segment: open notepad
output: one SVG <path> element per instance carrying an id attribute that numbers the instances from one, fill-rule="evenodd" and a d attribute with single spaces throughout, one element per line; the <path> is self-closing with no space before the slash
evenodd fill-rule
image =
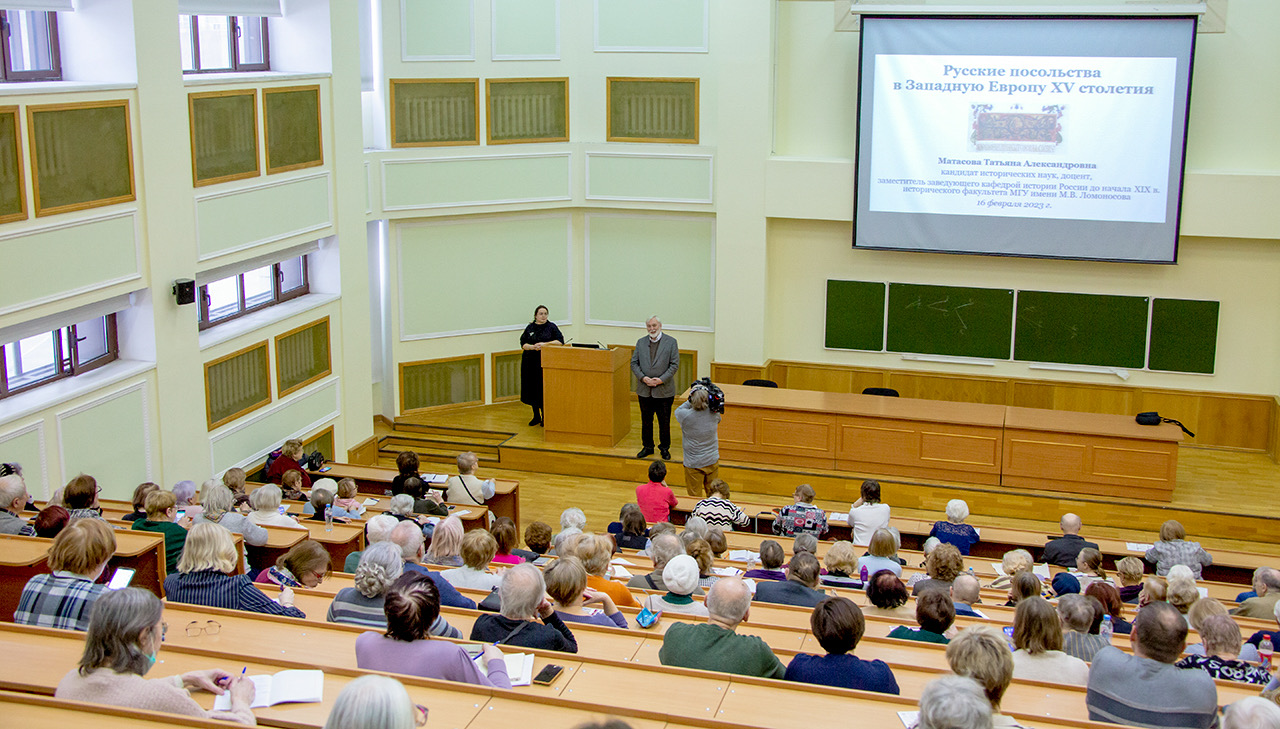
<path id="1" fill-rule="evenodd" d="M 302 702 L 322 702 L 324 675 L 322 670 L 285 670 L 272 675 L 263 675 L 249 676 L 255 687 L 255 697 L 250 708 L 270 707 L 281 703 Z M 231 709 L 231 700 L 230 693 L 225 693 L 216 697 L 213 710 L 226 711 Z"/>
<path id="2" fill-rule="evenodd" d="M 521 653 L 505 653 L 504 658 L 509 680 L 513 687 L 531 685 L 533 675 L 534 655 Z M 476 661 L 477 668 L 487 676 L 488 672 L 482 659 Z"/>

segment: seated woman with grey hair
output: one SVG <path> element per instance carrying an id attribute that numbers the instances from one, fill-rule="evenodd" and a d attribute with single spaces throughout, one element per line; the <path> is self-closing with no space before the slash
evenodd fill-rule
<path id="1" fill-rule="evenodd" d="M 428 717 L 427 708 L 413 703 L 402 683 L 393 678 L 380 675 L 364 675 L 353 680 L 340 692 L 322 729 L 414 729 L 425 725 Z"/>
<path id="2" fill-rule="evenodd" d="M 223 719 L 256 726 L 256 720 L 250 708 L 255 695 L 253 683 L 239 675 L 216 669 L 196 671 L 160 679 L 145 679 L 145 675 L 155 664 L 167 627 L 163 621 L 164 605 L 154 594 L 138 588 L 126 588 L 104 594 L 96 601 L 85 639 L 84 652 L 78 666 L 63 677 L 55 691 L 55 698 L 171 713 L 207 719 Z M 217 694 L 230 693 L 230 711 L 205 711 L 188 693 L 192 688 Z"/>
<path id="3" fill-rule="evenodd" d="M 921 568 L 927 568 L 929 555 L 934 552 L 942 542 L 936 537 L 928 537 L 922 545 L 922 551 L 924 558 L 918 566 Z M 916 573 L 907 581 L 907 587 L 912 588 L 919 582 L 930 578 L 927 573 Z"/>
<path id="4" fill-rule="evenodd" d="M 266 544 L 268 537 L 266 529 L 255 523 L 249 518 L 233 510 L 234 495 L 231 490 L 214 478 L 205 482 L 203 500 L 203 513 L 193 518 L 193 525 L 204 523 L 211 523 L 220 525 L 233 533 L 242 535 L 245 544 L 253 546 L 261 546 Z"/>
<path id="5" fill-rule="evenodd" d="M 1211 615 L 1201 620 L 1199 628 L 1206 655 L 1188 655 L 1175 664 L 1178 668 L 1187 669 L 1199 668 L 1207 672 L 1212 678 L 1267 686 L 1271 679 L 1270 674 L 1265 668 L 1254 666 L 1239 659 L 1243 640 L 1238 624 L 1228 615 Z"/>
<path id="6" fill-rule="evenodd" d="M 176 500 L 176 507 L 185 512 L 187 517 L 193 518 L 201 513 L 203 509 L 195 482 L 190 480 L 183 480 L 174 485 L 172 492 Z"/>
<path id="7" fill-rule="evenodd" d="M 253 510 L 248 515 L 248 519 L 254 524 L 260 526 L 274 526 L 299 529 L 304 529 L 295 519 L 280 511 L 282 499 L 282 491 L 279 486 L 272 484 L 265 484 L 253 490 L 249 496 L 249 502 Z"/>
<path id="8" fill-rule="evenodd" d="M 556 613 L 547 595 L 542 573 L 531 564 L 526 563 L 509 568 L 504 575 L 498 591 L 501 603 L 501 614 L 483 614 L 475 620 L 469 640 L 577 653 L 578 647 L 573 634 Z"/>
<path id="9" fill-rule="evenodd" d="M 429 629 L 439 615 L 440 595 L 435 583 L 429 575 L 409 570 L 397 578 L 386 591 L 384 606 L 386 629 L 384 634 L 366 632 L 356 638 L 356 657 L 358 667 L 365 670 L 386 671 L 501 688 L 511 688 L 502 652 L 493 645 L 486 646 L 482 657 L 487 673 L 481 671 L 462 646 L 447 641 L 432 639 Z"/>
<path id="10" fill-rule="evenodd" d="M 358 625 L 372 628 L 385 629 L 387 624 L 384 610 L 385 598 L 388 589 L 403 572 L 404 563 L 400 547 L 388 541 L 381 541 L 372 545 L 362 553 L 354 575 L 355 587 L 345 587 L 338 592 L 328 610 L 327 620 L 331 622 Z M 428 630 L 430 635 L 439 637 L 462 638 L 462 633 L 447 622 L 443 616 L 438 615 Z"/>
<path id="11" fill-rule="evenodd" d="M 936 679 L 924 687 L 919 704 L 919 719 L 915 729 L 991 729 L 993 725 L 992 708 L 980 684 L 970 678 L 951 675 Z"/>
<path id="12" fill-rule="evenodd" d="M 1222 715 L 1221 729 L 1280 729 L 1280 706 L 1273 702 L 1261 697 L 1246 697 L 1224 707 Z"/>
<path id="13" fill-rule="evenodd" d="M 584 512 L 580 508 L 571 507 L 566 509 L 561 513 L 560 520 L 561 531 L 555 534 L 552 539 L 553 551 L 558 554 L 557 548 L 563 539 L 573 535 L 580 534 L 585 530 L 587 522 Z"/>
<path id="14" fill-rule="evenodd" d="M 970 514 L 969 508 L 966 502 L 960 499 L 952 499 L 947 503 L 945 511 L 947 520 L 935 522 L 928 537 L 936 537 L 942 542 L 954 545 L 962 555 L 968 555 L 973 544 L 979 542 L 979 535 L 975 528 L 965 523 Z"/>

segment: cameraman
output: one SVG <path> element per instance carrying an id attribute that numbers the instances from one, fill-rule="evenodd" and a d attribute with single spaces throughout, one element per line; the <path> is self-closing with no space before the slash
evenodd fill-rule
<path id="1" fill-rule="evenodd" d="M 719 454 L 717 429 L 722 416 L 709 407 L 710 395 L 707 385 L 699 382 L 694 385 L 688 401 L 677 408 L 675 415 L 682 430 L 683 450 L 683 464 L 688 495 L 699 498 L 709 495 L 705 487 L 717 478 Z"/>

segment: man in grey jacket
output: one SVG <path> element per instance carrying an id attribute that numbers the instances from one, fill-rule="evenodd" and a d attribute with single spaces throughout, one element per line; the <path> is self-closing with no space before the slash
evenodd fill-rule
<path id="1" fill-rule="evenodd" d="M 664 460 L 670 460 L 670 419 L 675 393 L 674 377 L 679 367 L 679 355 L 678 344 L 673 337 L 663 334 L 661 322 L 656 315 L 646 321 L 647 336 L 639 339 L 633 352 L 631 368 L 638 381 L 637 391 L 642 423 L 642 448 L 636 458 L 646 458 L 654 453 L 653 419 L 656 414 L 659 427 L 659 450 Z"/>

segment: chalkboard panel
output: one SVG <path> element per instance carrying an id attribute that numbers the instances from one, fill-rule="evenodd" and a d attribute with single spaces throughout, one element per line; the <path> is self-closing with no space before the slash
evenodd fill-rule
<path id="1" fill-rule="evenodd" d="M 1033 291 L 1018 291 L 1017 321 L 1014 360 L 1120 367 L 1142 369 L 1145 363 L 1148 303 L 1147 297 L 1081 294 Z"/>
<path id="2" fill-rule="evenodd" d="M 829 348 L 879 351 L 883 350 L 884 334 L 885 283 L 871 282 L 827 280 L 825 347 Z"/>
<path id="3" fill-rule="evenodd" d="M 1214 372 L 1219 311 L 1219 302 L 1213 301 L 1181 300 L 1156 298 L 1153 302 L 1148 369 L 1181 372 L 1210 374 Z"/>
<path id="4" fill-rule="evenodd" d="M 1001 359 L 1009 359 L 1014 298 L 1012 290 L 891 283 L 889 287 L 888 351 Z"/>

